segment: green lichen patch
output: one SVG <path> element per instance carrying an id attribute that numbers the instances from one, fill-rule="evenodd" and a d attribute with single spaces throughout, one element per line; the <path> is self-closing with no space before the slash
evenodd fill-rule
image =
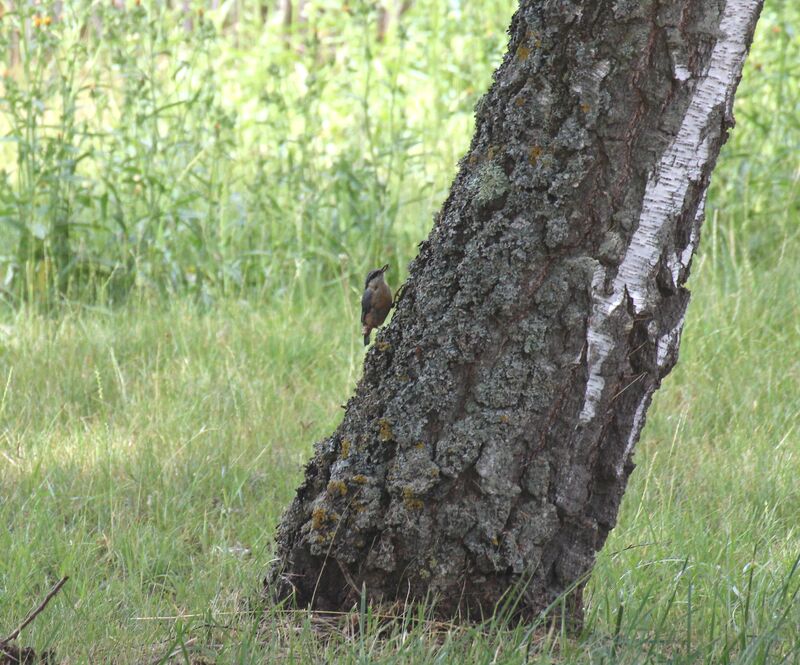
<path id="1" fill-rule="evenodd" d="M 551 219 L 546 222 L 545 244 L 551 249 L 555 249 L 563 245 L 568 238 L 569 226 L 567 219 L 562 216 Z"/>
<path id="2" fill-rule="evenodd" d="M 533 314 L 530 318 L 523 322 L 522 326 L 525 336 L 523 343 L 523 350 L 526 354 L 531 355 L 540 353 L 543 349 L 547 339 L 546 335 L 548 330 L 548 319 L 537 314 Z"/>
<path id="3" fill-rule="evenodd" d="M 480 117 L 485 109 L 488 95 L 485 94 L 479 98 L 476 103 L 474 109 L 475 117 L 478 118 Z M 470 157 L 471 161 L 474 155 Z"/>
<path id="4" fill-rule="evenodd" d="M 502 200 L 509 188 L 509 180 L 502 168 L 495 162 L 487 162 L 479 167 L 473 178 L 471 185 L 473 199 L 478 207 L 486 207 Z"/>
<path id="5" fill-rule="evenodd" d="M 527 493 L 534 497 L 546 497 L 549 488 L 550 476 L 550 468 L 548 460 L 542 456 L 530 461 L 526 468 L 523 478 L 523 487 Z"/>

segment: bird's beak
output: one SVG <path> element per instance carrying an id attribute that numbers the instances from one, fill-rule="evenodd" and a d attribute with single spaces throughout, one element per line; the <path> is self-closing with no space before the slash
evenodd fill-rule
<path id="1" fill-rule="evenodd" d="M 386 272 L 388 270 L 389 266 L 389 264 L 386 264 L 381 268 L 381 272 Z"/>

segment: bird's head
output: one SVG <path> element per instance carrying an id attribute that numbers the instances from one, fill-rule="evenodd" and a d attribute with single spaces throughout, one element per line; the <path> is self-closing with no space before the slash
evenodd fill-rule
<path id="1" fill-rule="evenodd" d="M 389 268 L 389 264 L 385 264 L 384 266 L 378 269 L 371 270 L 368 274 L 365 283 L 365 289 L 372 280 L 377 278 L 382 279 L 384 274 Z"/>

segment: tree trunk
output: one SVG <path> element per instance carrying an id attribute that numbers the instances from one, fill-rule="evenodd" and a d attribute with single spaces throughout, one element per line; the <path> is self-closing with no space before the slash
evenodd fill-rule
<path id="1" fill-rule="evenodd" d="M 491 88 L 476 109 L 476 134 L 428 240 L 422 243 L 394 316 L 367 354 L 363 377 L 336 433 L 318 444 L 302 484 L 278 529 L 277 560 L 266 581 L 269 594 L 321 609 L 350 609 L 364 586 L 371 601 L 435 599 L 441 615 L 486 616 L 512 587 L 522 590 L 517 610 L 524 616 L 536 615 L 573 584 L 575 619 L 580 615 L 580 589 L 611 529 L 633 464 L 631 459 L 653 394 L 675 363 L 689 294 L 684 286 L 698 240 L 709 177 L 732 120 L 733 97 L 761 6 L 761 0 L 522 0 L 510 26 L 510 46 Z"/>

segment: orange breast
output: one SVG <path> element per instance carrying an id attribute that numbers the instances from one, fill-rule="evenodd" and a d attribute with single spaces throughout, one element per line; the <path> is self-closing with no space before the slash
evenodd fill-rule
<path id="1" fill-rule="evenodd" d="M 372 304 L 371 313 L 373 322 L 371 325 L 376 326 L 380 325 L 385 319 L 391 307 L 392 301 L 392 296 L 389 287 L 384 283 L 379 286 L 372 296 Z"/>

